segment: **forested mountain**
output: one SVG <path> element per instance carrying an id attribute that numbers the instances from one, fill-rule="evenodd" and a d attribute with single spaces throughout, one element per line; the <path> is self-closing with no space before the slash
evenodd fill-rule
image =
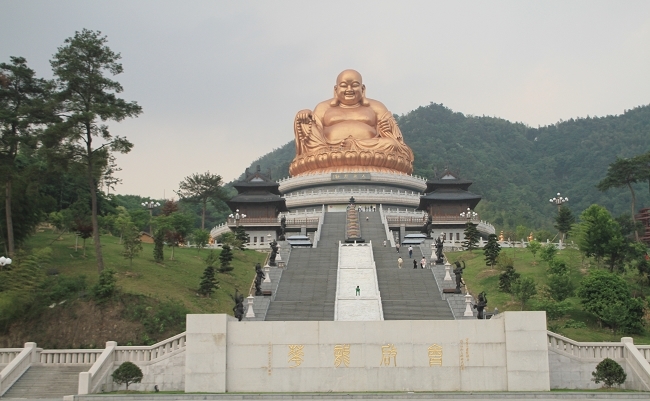
<path id="1" fill-rule="evenodd" d="M 440 104 L 433 103 L 396 117 L 406 142 L 415 152 L 414 174 L 430 178 L 447 167 L 474 182 L 471 191 L 482 195 L 483 199 L 477 208 L 482 218 L 491 221 L 499 229 L 514 232 L 517 226 L 533 229 L 551 229 L 556 209 L 548 200 L 558 192 L 570 199 L 567 204 L 576 215 L 593 203 L 605 206 L 615 215 L 630 214 L 630 193 L 627 188 L 613 189 L 603 193 L 596 189 L 597 183 L 605 177 L 608 166 L 618 157 L 630 157 L 650 151 L 650 105 L 638 107 L 616 116 L 578 118 L 559 122 L 553 125 L 536 128 L 498 118 L 473 116 L 455 112 Z M 295 154 L 295 145 L 292 141 L 251 163 L 251 167 L 260 164 L 263 169 L 270 168 L 274 179 L 288 176 L 288 167 Z M 650 190 L 644 183 L 634 187 L 637 192 L 637 208 L 650 207 Z"/>

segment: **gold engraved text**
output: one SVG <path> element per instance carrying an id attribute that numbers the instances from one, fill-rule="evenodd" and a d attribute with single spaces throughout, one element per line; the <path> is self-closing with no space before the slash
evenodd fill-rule
<path id="1" fill-rule="evenodd" d="M 342 364 L 349 368 L 350 358 L 349 356 L 350 352 L 350 344 L 337 344 L 334 348 L 334 358 L 335 356 L 334 365 L 338 368 Z"/>
<path id="2" fill-rule="evenodd" d="M 390 366 L 391 357 L 393 360 L 394 366 L 396 366 L 396 361 L 397 351 L 393 344 L 388 344 L 381 347 L 382 351 L 382 359 L 380 365 Z"/>
<path id="3" fill-rule="evenodd" d="M 294 365 L 289 367 L 294 368 L 300 366 L 304 359 L 304 345 L 289 345 L 289 351 L 288 356 L 289 358 L 288 363 L 294 363 Z"/>
<path id="4" fill-rule="evenodd" d="M 443 357 L 442 347 L 436 344 L 432 344 L 428 349 L 429 365 L 432 366 L 442 366 L 442 355 Z"/>

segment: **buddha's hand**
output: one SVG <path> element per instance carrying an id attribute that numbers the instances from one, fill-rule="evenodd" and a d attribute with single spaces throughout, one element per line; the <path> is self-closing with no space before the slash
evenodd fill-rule
<path id="1" fill-rule="evenodd" d="M 298 112 L 296 116 L 296 122 L 302 124 L 309 124 L 311 123 L 313 119 L 311 110 L 306 109 Z"/>
<path id="2" fill-rule="evenodd" d="M 308 126 L 312 124 L 313 119 L 311 110 L 306 109 L 298 112 L 295 119 L 296 125 L 296 131 L 300 140 L 304 140 L 308 136 L 308 132 L 306 132 L 305 127 L 302 127 L 303 124 Z M 309 130 L 309 128 L 306 129 Z"/>

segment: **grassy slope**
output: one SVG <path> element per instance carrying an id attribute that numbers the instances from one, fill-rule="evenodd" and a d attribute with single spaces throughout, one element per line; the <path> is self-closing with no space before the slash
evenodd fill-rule
<path id="1" fill-rule="evenodd" d="M 156 264 L 153 259 L 153 244 L 143 244 L 143 250 L 130 267 L 129 261 L 122 256 L 123 246 L 119 244 L 119 238 L 105 235 L 101 238 L 105 268 L 111 268 L 117 271 L 118 285 L 124 292 L 144 295 L 160 300 L 172 299 L 179 300 L 193 313 L 232 313 L 233 302 L 229 296 L 235 293 L 235 287 L 247 294 L 254 277 L 254 267 L 256 263 L 263 263 L 266 255 L 252 250 L 234 251 L 235 258 L 232 263 L 234 270 L 227 274 L 216 274 L 221 288 L 214 293 L 211 298 L 198 297 L 196 293 L 205 265 L 204 260 L 209 251 L 204 249 L 200 253 L 195 249 L 175 248 L 174 253 L 174 261 L 170 260 L 171 248 L 165 247 L 165 264 Z M 93 246 L 90 239 L 86 241 L 86 257 L 84 258 L 82 249 L 74 250 L 75 236 L 70 234 L 58 235 L 47 230 L 32 237 L 27 244 L 27 248 L 51 247 L 53 251 L 52 261 L 48 267 L 57 269 L 60 274 L 69 275 L 86 275 L 90 287 L 98 278 Z"/>
<path id="2" fill-rule="evenodd" d="M 143 252 L 133 260 L 132 268 L 121 255 L 122 248 L 117 237 L 102 236 L 105 266 L 118 272 L 118 285 L 124 292 L 144 295 L 160 300 L 173 299 L 180 300 L 193 313 L 232 313 L 233 302 L 230 297 L 237 287 L 246 294 L 254 277 L 254 264 L 264 261 L 266 255 L 255 251 L 235 251 L 234 270 L 229 274 L 216 274 L 221 287 L 211 298 L 197 297 L 196 290 L 205 265 L 204 260 L 209 251 L 205 250 L 198 253 L 196 249 L 175 249 L 175 260 L 170 262 L 171 248 L 165 248 L 165 262 L 162 266 L 153 261 L 153 244 L 143 244 Z M 68 234 L 59 237 L 52 232 L 46 231 L 33 236 L 26 247 L 41 248 L 49 245 L 54 252 L 50 268 L 56 268 L 60 274 L 71 275 L 85 274 L 90 286 L 97 281 L 96 266 L 93 247 L 88 239 L 86 247 L 87 258 L 83 258 L 83 250 L 74 251 L 75 236 Z M 447 254 L 450 261 L 465 260 L 468 265 L 463 277 L 473 295 L 485 290 L 489 298 L 488 311 L 496 307 L 501 311 L 521 309 L 509 294 L 498 291 L 499 270 L 490 271 L 485 265 L 482 249 L 471 252 L 456 252 Z M 578 297 L 568 299 L 572 307 L 565 319 L 549 322 L 553 330 L 578 341 L 619 341 L 622 335 L 600 327 L 592 316 L 582 311 Z M 527 249 L 502 249 L 513 259 L 516 270 L 523 276 L 534 278 L 538 284 L 538 293 L 546 282 L 547 263 L 534 258 Z M 576 250 L 562 250 L 557 257 L 566 262 L 576 283 L 593 267 L 590 260 L 584 260 Z M 568 319 L 586 322 L 587 329 L 562 328 L 563 323 Z M 650 333 L 634 336 L 636 343 L 650 344 Z M 525 309 L 533 309 L 535 301 L 531 299 Z"/>
<path id="3" fill-rule="evenodd" d="M 481 291 L 485 291 L 488 297 L 488 311 L 492 311 L 496 306 L 500 311 L 513 310 L 520 310 L 520 305 L 513 300 L 510 294 L 499 291 L 498 286 L 500 270 L 489 270 L 484 261 L 483 251 L 479 249 L 471 252 L 448 252 L 447 256 L 452 264 L 455 260 L 465 260 L 467 267 L 463 275 L 464 280 L 472 295 L 477 296 Z M 554 331 L 577 341 L 619 341 L 623 334 L 617 334 L 606 328 L 600 328 L 595 318 L 582 310 L 578 297 L 573 297 L 568 300 L 572 307 L 565 318 L 558 321 L 550 321 L 549 326 Z M 539 259 L 539 252 L 534 260 L 532 253 L 526 249 L 516 248 L 506 248 L 501 251 L 506 252 L 509 257 L 514 259 L 514 266 L 517 272 L 523 277 L 532 277 L 538 285 L 538 298 L 543 287 L 547 282 L 546 270 L 549 265 Z M 559 252 L 557 258 L 564 261 L 570 269 L 573 280 L 576 284 L 588 273 L 589 269 L 595 268 L 590 260 L 584 260 L 577 250 L 566 249 Z M 567 319 L 585 322 L 587 328 L 579 329 L 562 327 Z M 650 344 L 650 334 L 647 330 L 643 335 L 633 335 L 636 344 Z M 534 310 L 535 299 L 527 302 L 525 310 Z"/>

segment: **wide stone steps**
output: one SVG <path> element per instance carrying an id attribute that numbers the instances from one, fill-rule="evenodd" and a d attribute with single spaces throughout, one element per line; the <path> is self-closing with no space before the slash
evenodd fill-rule
<path id="1" fill-rule="evenodd" d="M 279 284 L 274 301 L 270 304 L 265 320 L 270 321 L 317 320 L 329 321 L 334 320 L 334 316 L 338 258 L 338 242 L 344 238 L 345 213 L 326 213 L 322 228 L 321 236 L 317 248 L 296 248 L 292 249 L 289 262 Z"/>
<path id="2" fill-rule="evenodd" d="M 13 386 L 4 394 L 3 398 L 25 398 L 29 399 L 44 398 L 59 398 L 64 396 L 77 394 L 78 390 L 79 373 L 88 371 L 92 365 L 46 365 L 42 366 L 34 365 L 29 368 Z"/>
<path id="3" fill-rule="evenodd" d="M 454 318 L 447 302 L 443 300 L 434 277 L 430 269 L 419 269 L 419 262 L 423 255 L 419 247 L 413 247 L 413 259 L 408 257 L 407 247 L 402 247 L 399 254 L 391 247 L 383 247 L 383 241 L 386 235 L 379 213 L 369 212 L 361 214 L 361 228 L 364 239 L 372 241 L 379 288 L 381 295 L 384 320 L 450 320 Z M 398 269 L 397 259 L 401 256 L 403 260 L 403 269 Z M 413 269 L 413 260 L 418 261 L 418 269 Z M 429 263 L 429 255 L 424 255 Z"/>

